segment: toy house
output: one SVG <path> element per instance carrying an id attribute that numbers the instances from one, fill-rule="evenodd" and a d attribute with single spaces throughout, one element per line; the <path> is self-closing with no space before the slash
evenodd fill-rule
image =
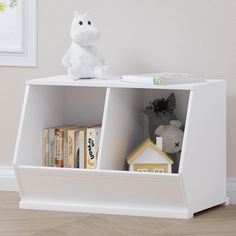
<path id="1" fill-rule="evenodd" d="M 146 172 L 167 173 L 171 173 L 172 171 L 172 166 L 173 162 L 171 158 L 156 145 L 152 143 L 153 142 L 149 139 L 148 139 L 141 144 L 127 157 L 127 161 L 129 165 L 129 170 L 131 171 Z"/>

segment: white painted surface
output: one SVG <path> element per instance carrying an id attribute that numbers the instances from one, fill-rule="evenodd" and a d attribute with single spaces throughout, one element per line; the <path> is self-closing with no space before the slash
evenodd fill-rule
<path id="1" fill-rule="evenodd" d="M 15 174 L 12 166 L 1 166 L 0 169 L 0 191 L 18 191 Z M 36 209 L 61 210 L 66 209 L 73 212 L 76 207 L 75 205 L 67 206 L 66 207 L 64 203 L 60 205 L 53 206 L 53 203 L 39 203 L 33 202 L 29 203 L 24 201 L 25 202 L 20 202 L 20 207 L 25 208 L 32 209 Z M 227 179 L 227 196 L 230 200 L 229 204 L 236 204 L 236 179 L 232 178 L 228 178 L 230 179 Z M 80 211 L 82 212 L 84 208 L 84 212 L 91 212 L 93 211 L 95 206 L 90 206 L 90 209 L 83 206 L 77 207 L 79 209 L 75 211 Z M 109 213 L 114 214 L 115 209 L 111 209 Z M 176 216 L 176 218 L 181 218 L 178 216 Z M 117 213 L 118 215 L 118 209 L 117 211 L 116 215 Z M 100 208 L 100 212 L 102 211 Z M 174 214 L 173 217 L 175 218 Z"/>
<path id="2" fill-rule="evenodd" d="M 22 201 L 23 207 L 25 202 L 30 202 L 32 208 L 36 208 L 41 204 L 51 205 L 51 208 L 59 210 L 72 210 L 72 206 L 75 207 L 73 211 L 87 210 L 97 213 L 122 214 L 143 215 L 149 216 L 174 217 L 176 211 L 185 216 L 187 210 L 184 199 L 184 193 L 181 187 L 181 177 L 178 175 L 160 175 L 152 173 L 147 173 L 143 174 L 120 171 L 104 171 L 57 168 L 48 168 L 24 166 L 19 166 L 18 169 L 24 194 Z M 154 191 L 155 188 L 163 191 Z"/>
<path id="3" fill-rule="evenodd" d="M 152 217 L 169 218 L 188 219 L 193 217 L 192 213 L 185 209 L 179 209 L 157 208 L 153 208 L 147 209 L 149 208 L 132 207 L 128 206 L 122 209 L 120 206 L 111 205 L 107 205 L 109 206 L 98 204 L 99 205 L 91 204 L 80 204 L 82 205 L 63 203 L 56 203 L 52 202 L 52 203 L 41 202 L 21 201 L 18 206 L 23 209 L 49 210 L 56 211 L 82 212 L 86 213 L 97 214 L 103 214 L 122 215 L 141 216 Z"/>
<path id="4" fill-rule="evenodd" d="M 145 163 L 149 164 L 154 163 L 167 164 L 170 162 L 168 161 L 163 157 L 155 150 L 151 147 L 149 147 L 132 163 L 136 164 Z"/>
<path id="5" fill-rule="evenodd" d="M 195 87 L 189 94 L 184 87 L 182 92 L 184 100 L 182 109 L 187 111 L 186 125 L 179 174 L 136 173 L 125 171 L 114 171 L 125 169 L 126 157 L 141 140 L 144 136 L 143 128 L 144 120 L 140 110 L 148 97 L 148 89 L 108 87 L 105 98 L 105 89 L 93 84 L 91 87 L 84 86 L 52 86 L 32 85 L 28 84 L 23 109 L 23 113 L 16 146 L 15 163 L 17 178 L 22 200 L 21 207 L 43 209 L 66 210 L 71 211 L 74 206 L 74 210 L 102 213 L 126 214 L 152 216 L 171 217 L 192 217 L 193 213 L 213 206 L 227 202 L 226 195 L 226 170 L 225 103 L 225 81 L 212 81 Z M 56 125 L 55 122 L 61 122 L 74 121 L 85 122 L 92 117 L 96 119 L 103 116 L 103 127 L 101 140 L 100 162 L 97 170 L 92 171 L 75 169 L 40 167 L 42 161 L 41 154 L 42 139 L 41 135 L 43 126 Z M 86 100 L 85 95 L 96 94 L 98 99 Z M 85 104 L 90 104 L 94 108 L 99 107 L 98 112 L 93 109 L 88 110 Z M 86 112 L 85 116 L 81 118 L 81 112 Z M 72 112 L 77 107 L 80 112 Z M 116 210 L 119 208 L 123 209 L 123 211 Z M 185 101 L 189 96 L 189 102 Z M 181 102 L 177 106 L 182 107 Z M 211 167 L 214 161 L 214 168 Z M 215 102 L 219 106 L 214 106 Z M 180 90 L 176 91 L 181 94 Z"/>
<path id="6" fill-rule="evenodd" d="M 223 81 L 219 81 L 211 85 L 201 86 L 190 92 L 190 98 L 183 143 L 181 158 L 180 162 L 179 173 L 183 174 L 184 186 L 189 208 L 194 212 L 200 211 L 218 204 L 227 202 L 226 195 L 226 89 L 226 83 Z"/>
<path id="7" fill-rule="evenodd" d="M 15 174 L 12 166 L 0 166 L 0 191 L 17 191 L 17 187 Z"/>
<path id="8" fill-rule="evenodd" d="M 103 113 L 105 98 L 105 94 L 106 90 L 102 88 L 95 89 L 93 88 L 83 88 L 77 87 L 73 88 L 57 86 L 31 86 L 27 85 L 25 94 L 25 98 L 22 113 L 16 147 L 14 162 L 17 165 L 21 164 L 34 165 L 38 166 L 42 165 L 42 132 L 44 128 L 58 126 L 66 124 L 87 125 L 101 124 Z"/>
<path id="9" fill-rule="evenodd" d="M 134 171 L 134 165 L 137 164 L 167 164 L 168 166 L 168 173 L 172 173 L 171 170 L 172 170 L 170 162 L 165 159 L 164 157 L 151 147 L 148 147 L 144 152 L 140 154 L 141 155 L 130 164 L 129 169 L 130 171 Z"/>
<path id="10" fill-rule="evenodd" d="M 140 88 L 155 89 L 159 88 L 163 90 L 191 90 L 198 86 L 202 85 L 203 83 L 181 84 L 163 85 L 151 85 L 149 84 L 131 83 L 121 81 L 120 77 L 118 76 L 112 77 L 114 78 L 109 80 L 97 79 L 82 79 L 75 81 L 69 78 L 68 75 L 57 75 L 59 76 L 55 76 L 37 79 L 27 81 L 27 84 L 32 85 L 49 85 L 56 86 L 54 85 L 63 86 L 79 86 L 84 87 L 82 86 L 91 87 L 95 87 L 128 88 Z M 204 83 L 212 83 L 216 80 L 207 80 Z"/>
<path id="11" fill-rule="evenodd" d="M 134 164 L 146 163 L 149 164 L 155 163 L 164 164 L 168 164 L 170 163 L 155 150 L 151 147 L 149 147 L 141 154 L 140 155 L 133 163 Z"/>
<path id="12" fill-rule="evenodd" d="M 123 170 L 127 169 L 127 162 L 126 158 L 133 149 L 143 141 L 143 130 L 142 117 L 139 112 L 142 107 L 142 91 L 135 89 L 112 88 L 108 88 L 108 93 L 106 99 L 107 99 L 104 113 L 103 130 L 101 135 L 102 143 L 100 154 L 100 159 L 98 162 L 98 169 L 115 170 Z"/>
<path id="13" fill-rule="evenodd" d="M 228 178 L 227 181 L 227 195 L 229 198 L 229 203 L 232 204 L 236 204 L 236 178 Z"/>

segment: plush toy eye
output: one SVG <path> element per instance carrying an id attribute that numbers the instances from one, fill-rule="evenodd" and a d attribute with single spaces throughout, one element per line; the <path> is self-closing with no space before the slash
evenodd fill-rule
<path id="1" fill-rule="evenodd" d="M 83 25 L 83 22 L 81 21 L 78 22 L 80 23 L 78 24 Z"/>
<path id="2" fill-rule="evenodd" d="M 91 21 L 88 21 L 88 25 L 91 25 Z"/>
<path id="3" fill-rule="evenodd" d="M 175 142 L 175 147 L 179 147 L 179 142 L 177 142 L 176 144 Z"/>

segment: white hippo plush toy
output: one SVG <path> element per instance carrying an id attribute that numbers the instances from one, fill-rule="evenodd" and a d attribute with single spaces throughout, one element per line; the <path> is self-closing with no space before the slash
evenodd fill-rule
<path id="1" fill-rule="evenodd" d="M 72 43 L 69 49 L 66 53 L 63 58 L 62 63 L 68 70 L 68 74 L 73 80 L 89 78 L 93 78 L 108 79 L 110 74 L 108 66 L 104 64 L 104 60 L 95 45 L 97 39 L 99 34 L 99 32 L 90 16 L 87 13 L 83 14 L 78 14 L 76 11 L 74 14 L 74 18 L 72 22 L 70 34 L 72 41 Z"/>

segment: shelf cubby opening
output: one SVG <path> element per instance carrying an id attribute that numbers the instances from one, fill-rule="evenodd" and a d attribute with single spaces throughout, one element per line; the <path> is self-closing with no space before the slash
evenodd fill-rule
<path id="1" fill-rule="evenodd" d="M 176 108 L 174 112 L 179 120 L 182 122 L 184 127 L 187 115 L 190 90 L 173 90 L 151 89 L 121 88 L 108 88 L 106 103 L 104 114 L 104 127 L 102 135 L 103 144 L 101 147 L 98 169 L 105 170 L 121 170 L 128 171 L 127 157 L 135 148 L 147 138 L 150 137 L 148 127 L 148 119 L 146 115 L 141 112 L 150 102 L 157 98 L 167 98 L 173 91 L 176 98 Z"/>
<path id="2" fill-rule="evenodd" d="M 22 132 L 18 150 L 20 157 L 17 162 L 18 165 L 42 166 L 42 142 L 43 130 L 44 128 L 53 127 L 64 125 L 71 125 L 86 126 L 102 124 L 103 114 L 106 92 L 106 88 L 82 87 L 56 86 L 28 86 L 26 92 L 25 99 L 27 99 L 27 103 L 25 105 L 24 121 L 22 125 Z"/>

